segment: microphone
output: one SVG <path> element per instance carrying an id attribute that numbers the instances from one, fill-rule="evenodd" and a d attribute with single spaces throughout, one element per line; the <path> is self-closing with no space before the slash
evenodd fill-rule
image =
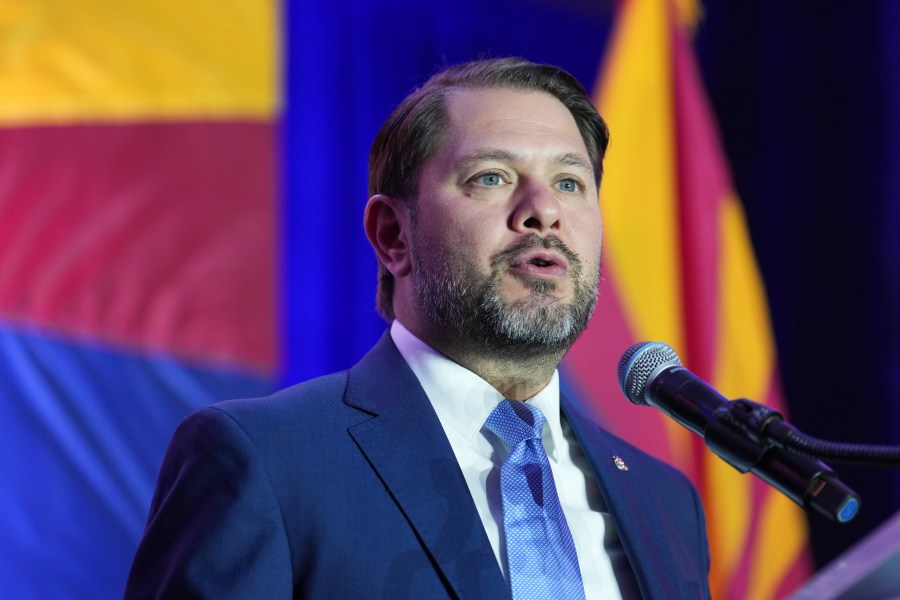
<path id="1" fill-rule="evenodd" d="M 617 372 L 619 386 L 630 401 L 636 404 L 654 406 L 682 425 L 703 438 L 708 448 L 743 474 L 750 471 L 806 509 L 812 509 L 837 522 L 848 522 L 856 516 L 861 502 L 858 495 L 838 480 L 833 471 L 824 462 L 783 451 L 769 439 L 766 430 L 772 424 L 783 425 L 782 416 L 771 408 L 744 399 L 728 400 L 704 381 L 683 367 L 679 358 L 671 347 L 661 342 L 640 342 L 630 347 L 621 357 Z"/>

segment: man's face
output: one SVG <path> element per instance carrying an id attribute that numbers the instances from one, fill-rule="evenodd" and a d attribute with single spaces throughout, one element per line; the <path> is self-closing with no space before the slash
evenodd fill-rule
<path id="1" fill-rule="evenodd" d="M 456 336 L 455 342 L 496 354 L 532 354 L 567 349 L 584 328 L 596 302 L 600 263 L 601 225 L 597 190 L 586 149 L 572 115 L 557 99 L 545 93 L 507 89 L 459 90 L 447 97 L 448 129 L 444 145 L 423 166 L 419 180 L 411 237 L 415 307 L 423 324 Z"/>

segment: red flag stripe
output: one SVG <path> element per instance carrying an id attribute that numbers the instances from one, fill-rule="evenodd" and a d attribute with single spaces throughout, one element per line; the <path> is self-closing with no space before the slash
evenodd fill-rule
<path id="1" fill-rule="evenodd" d="M 39 127 L 0 130 L 0 317 L 137 348 L 169 351 L 193 359 L 233 362 L 253 369 L 272 370 L 275 363 L 274 318 L 274 125 L 260 123 L 175 123 L 96 126 Z"/>

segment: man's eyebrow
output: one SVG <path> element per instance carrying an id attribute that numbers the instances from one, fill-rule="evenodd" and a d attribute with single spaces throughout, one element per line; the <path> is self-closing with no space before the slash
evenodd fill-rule
<path id="1" fill-rule="evenodd" d="M 553 158 L 552 162 L 556 164 L 578 167 L 590 172 L 594 171 L 592 165 L 581 155 L 577 153 L 569 152 L 567 153 L 559 154 Z"/>
<path id="2" fill-rule="evenodd" d="M 511 163 L 524 161 L 523 157 L 515 153 L 508 150 L 498 149 L 484 150 L 476 151 L 463 157 L 456 165 L 456 169 L 461 171 L 482 162 L 490 161 L 507 162 Z"/>
<path id="3" fill-rule="evenodd" d="M 511 151 L 503 149 L 492 149 L 490 150 L 477 151 L 462 158 L 456 165 L 456 169 L 460 171 L 468 168 L 481 162 L 490 161 L 506 162 L 511 163 L 522 162 L 526 162 L 525 157 L 521 155 Z M 553 156 L 549 159 L 549 163 L 561 165 L 578 167 L 590 172 L 594 172 L 592 166 L 582 155 L 572 152 L 567 152 Z"/>

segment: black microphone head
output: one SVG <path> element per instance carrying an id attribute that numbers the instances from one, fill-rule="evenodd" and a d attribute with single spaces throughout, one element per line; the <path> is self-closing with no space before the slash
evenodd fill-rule
<path id="1" fill-rule="evenodd" d="M 624 395 L 633 403 L 646 406 L 645 392 L 650 376 L 661 367 L 668 366 L 681 366 L 681 362 L 674 350 L 667 344 L 660 342 L 639 342 L 628 348 L 623 354 L 619 362 L 617 370 L 617 378 Z"/>

